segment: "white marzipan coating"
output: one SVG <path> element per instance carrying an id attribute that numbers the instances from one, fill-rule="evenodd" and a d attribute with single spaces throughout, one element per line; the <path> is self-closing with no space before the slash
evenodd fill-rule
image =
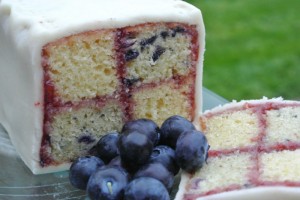
<path id="1" fill-rule="evenodd" d="M 42 134 L 43 114 L 43 73 L 41 55 L 42 47 L 46 44 L 66 36 L 92 30 L 111 28 L 117 28 L 150 22 L 178 22 L 196 25 L 199 35 L 200 50 L 199 53 L 199 61 L 197 65 L 196 96 L 196 120 L 201 112 L 202 104 L 202 67 L 204 48 L 205 43 L 204 39 L 205 35 L 202 17 L 200 10 L 184 1 L 176 0 L 76 0 L 0 0 L 0 7 L 0 122 L 6 129 L 17 151 L 28 167 L 36 174 L 57 171 L 68 168 L 70 164 L 66 164 L 55 167 L 49 167 L 41 168 L 39 162 L 39 151 Z"/>
<path id="2" fill-rule="evenodd" d="M 300 192 L 299 188 L 286 187 L 282 186 L 276 186 L 272 187 L 260 187 L 243 190 L 232 191 L 220 193 L 221 194 L 216 194 L 198 198 L 194 200 L 259 200 L 294 200 L 299 200 L 300 196 Z M 181 177 L 181 181 L 179 186 L 179 190 L 177 194 L 176 195 L 175 200 L 184 200 L 184 189 L 188 181 L 188 177 L 189 175 L 185 173 L 183 173 Z"/>

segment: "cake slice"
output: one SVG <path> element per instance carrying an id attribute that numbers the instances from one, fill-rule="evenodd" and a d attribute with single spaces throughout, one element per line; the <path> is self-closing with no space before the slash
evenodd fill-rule
<path id="1" fill-rule="evenodd" d="M 269 99 L 264 98 L 260 100 L 253 100 L 229 103 L 205 112 L 199 119 L 200 127 L 205 134 L 210 144 L 209 158 L 203 168 L 198 171 L 194 174 L 189 174 L 183 173 L 179 191 L 175 200 L 216 199 L 231 199 L 300 199 L 300 102 L 296 101 L 288 101 L 281 98 Z"/>
<path id="2" fill-rule="evenodd" d="M 45 0 L 0 0 L 0 123 L 4 126 L 17 150 L 28 167 L 36 174 L 68 169 L 71 162 L 79 156 L 87 155 L 100 137 L 110 131 L 119 131 L 126 121 L 141 118 L 153 119 L 159 126 L 170 115 L 181 115 L 191 120 L 197 119 L 201 110 L 202 92 L 202 65 L 204 49 L 204 27 L 201 12 L 197 8 L 183 1 L 171 0 L 127 0 L 84 0 Z"/>

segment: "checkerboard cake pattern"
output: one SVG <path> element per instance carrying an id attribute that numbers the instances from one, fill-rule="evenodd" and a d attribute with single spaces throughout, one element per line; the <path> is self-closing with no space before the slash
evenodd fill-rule
<path id="1" fill-rule="evenodd" d="M 271 99 L 273 100 L 248 101 L 237 103 L 232 103 L 205 113 L 200 120 L 201 126 L 206 135 L 211 146 L 207 163 L 204 167 L 195 174 L 190 175 L 186 188 L 186 192 L 184 196 L 186 200 L 224 192 L 264 186 L 277 186 L 300 187 L 300 102 L 284 101 L 280 99 Z"/>

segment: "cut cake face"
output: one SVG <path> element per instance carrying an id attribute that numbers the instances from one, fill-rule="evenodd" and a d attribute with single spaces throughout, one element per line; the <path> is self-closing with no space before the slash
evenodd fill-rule
<path id="1" fill-rule="evenodd" d="M 218 107 L 204 113 L 200 118 L 201 128 L 206 135 L 211 146 L 207 163 L 204 167 L 194 174 L 183 174 L 180 190 L 176 199 L 183 199 L 187 200 L 198 199 L 243 199 L 247 198 L 270 199 L 275 199 L 274 194 L 278 193 L 278 200 L 281 197 L 285 199 L 299 199 L 300 195 L 299 189 L 300 183 L 299 173 L 300 167 L 300 103 L 296 101 L 284 101 L 281 99 L 261 100 L 255 100 L 230 103 L 222 107 Z"/>
<path id="2" fill-rule="evenodd" d="M 169 116 L 179 114 L 191 120 L 194 118 L 195 100 L 196 62 L 198 58 L 199 45 L 193 45 L 198 43 L 198 34 L 195 27 L 180 23 L 148 23 L 135 26 L 115 29 L 82 33 L 64 38 L 48 44 L 43 47 L 43 56 L 45 99 L 44 132 L 42 140 L 42 148 L 40 154 L 42 166 L 57 164 L 73 160 L 78 157 L 89 154 L 89 151 L 102 135 L 112 131 L 120 131 L 125 121 L 141 118 L 151 119 L 160 124 Z"/>
<path id="3" fill-rule="evenodd" d="M 158 0 L 129 1 L 83 0 L 67 0 L 63 2 L 57 0 L 41 1 L 37 0 L 19 1 L 1 0 L 0 5 L 0 92 L 3 96 L 0 100 L 0 123 L 4 126 L 21 157 L 32 172 L 37 174 L 68 169 L 71 162 L 79 156 L 87 155 L 102 135 L 112 131 L 120 131 L 123 124 L 127 121 L 140 118 L 152 119 L 159 125 L 170 115 L 181 115 L 191 120 L 197 119 L 201 111 L 202 95 L 202 65 L 204 49 L 204 28 L 201 12 L 193 6 L 183 1 L 166 0 L 162 2 Z"/>

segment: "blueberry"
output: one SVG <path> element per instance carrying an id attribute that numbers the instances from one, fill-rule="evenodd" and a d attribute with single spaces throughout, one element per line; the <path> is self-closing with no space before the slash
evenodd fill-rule
<path id="1" fill-rule="evenodd" d="M 120 46 L 121 48 L 125 48 L 125 49 L 130 47 L 134 45 L 136 41 L 135 39 L 131 38 L 123 38 L 121 39 L 120 40 Z"/>
<path id="2" fill-rule="evenodd" d="M 152 58 L 153 62 L 157 61 L 160 57 L 166 50 L 166 49 L 160 46 L 156 46 L 156 48 L 152 56 Z"/>
<path id="3" fill-rule="evenodd" d="M 172 37 L 175 37 L 177 33 L 183 33 L 187 31 L 182 27 L 176 26 L 178 27 L 173 28 L 172 31 Z"/>
<path id="4" fill-rule="evenodd" d="M 130 87 L 137 83 L 138 82 L 142 80 L 139 78 L 124 78 L 122 82 L 124 83 L 126 87 Z"/>
<path id="5" fill-rule="evenodd" d="M 92 135 L 83 135 L 79 137 L 77 141 L 78 141 L 78 143 L 90 144 L 91 143 L 95 142 L 95 140 Z"/>
<path id="6" fill-rule="evenodd" d="M 175 175 L 179 172 L 180 169 L 176 162 L 175 157 L 175 151 L 171 147 L 164 145 L 159 145 L 154 148 L 150 158 L 149 162 L 152 163 L 158 162 L 164 165 L 169 171 Z"/>
<path id="7" fill-rule="evenodd" d="M 111 160 L 107 165 L 108 166 L 118 166 L 122 167 L 121 159 L 120 156 L 117 156 Z"/>
<path id="8" fill-rule="evenodd" d="M 186 118 L 176 115 L 170 117 L 164 121 L 161 127 L 161 144 L 167 145 L 175 149 L 177 140 L 181 133 L 188 130 L 195 130 L 195 126 L 189 121 Z"/>
<path id="9" fill-rule="evenodd" d="M 112 132 L 110 133 L 109 133 L 100 138 L 96 145 L 97 154 L 106 164 L 108 163 L 114 158 L 119 155 L 117 144 L 119 138 L 119 134 L 116 132 Z"/>
<path id="10" fill-rule="evenodd" d="M 141 46 L 152 45 L 155 41 L 157 39 L 157 35 L 153 35 L 155 36 L 151 36 L 150 38 L 143 39 L 140 43 Z"/>
<path id="11" fill-rule="evenodd" d="M 167 39 L 165 38 L 169 37 L 169 32 L 167 31 L 162 31 L 160 34 L 160 35 L 163 39 Z"/>
<path id="12" fill-rule="evenodd" d="M 104 162 L 100 159 L 98 157 L 92 156 L 87 156 L 83 157 L 79 157 L 76 161 L 75 160 L 72 164 L 70 168 L 69 175 L 69 179 L 71 184 L 75 187 L 79 189 L 85 190 L 87 185 L 87 183 L 91 175 L 92 174 L 98 169 L 103 166 L 104 166 Z"/>
<path id="13" fill-rule="evenodd" d="M 159 142 L 160 134 L 160 130 L 157 124 L 153 121 L 149 119 L 138 119 L 136 120 L 130 121 L 124 124 L 124 125 L 121 132 L 134 131 L 134 130 L 146 135 L 147 135 L 152 142 L 154 146 Z"/>
<path id="14" fill-rule="evenodd" d="M 144 39 L 140 42 L 141 50 L 142 52 L 146 46 L 151 45 L 154 43 L 157 38 L 157 35 L 155 35 L 149 38 Z"/>
<path id="15" fill-rule="evenodd" d="M 153 178 L 149 177 L 143 177 L 135 179 L 129 183 L 125 189 L 124 196 L 124 200 L 169 200 L 170 198 L 167 190 L 161 182 Z"/>
<path id="16" fill-rule="evenodd" d="M 169 171 L 160 163 L 149 163 L 140 168 L 136 173 L 133 178 L 146 177 L 151 177 L 156 179 L 162 182 L 169 192 L 170 192 L 174 183 L 174 175 Z"/>
<path id="17" fill-rule="evenodd" d="M 134 49 L 132 49 L 128 50 L 125 54 L 125 60 L 128 61 L 135 59 L 139 56 L 139 52 L 138 51 Z"/>
<path id="18" fill-rule="evenodd" d="M 93 200 L 99 200 L 97 199 L 106 200 L 116 200 L 123 199 L 124 194 L 124 190 L 128 183 L 127 173 L 123 170 L 119 168 L 115 167 L 103 167 L 95 172 L 90 178 L 88 182 L 87 189 L 87 193 L 90 199 Z"/>
<path id="19" fill-rule="evenodd" d="M 192 173 L 201 168 L 206 160 L 207 160 L 208 155 L 209 145 L 207 140 L 205 136 L 202 132 L 195 130 L 189 130 L 191 131 L 186 131 L 180 135 L 180 136 L 177 141 L 175 153 L 175 157 L 178 164 L 183 170 Z"/>
<path id="20" fill-rule="evenodd" d="M 141 133 L 137 131 L 128 131 L 130 132 L 125 132 L 120 135 L 118 143 L 118 146 L 120 154 L 122 165 L 127 170 L 131 173 L 136 171 L 137 169 L 143 165 L 148 162 L 149 159 L 153 149 L 153 145 L 152 143 L 146 135 Z"/>

